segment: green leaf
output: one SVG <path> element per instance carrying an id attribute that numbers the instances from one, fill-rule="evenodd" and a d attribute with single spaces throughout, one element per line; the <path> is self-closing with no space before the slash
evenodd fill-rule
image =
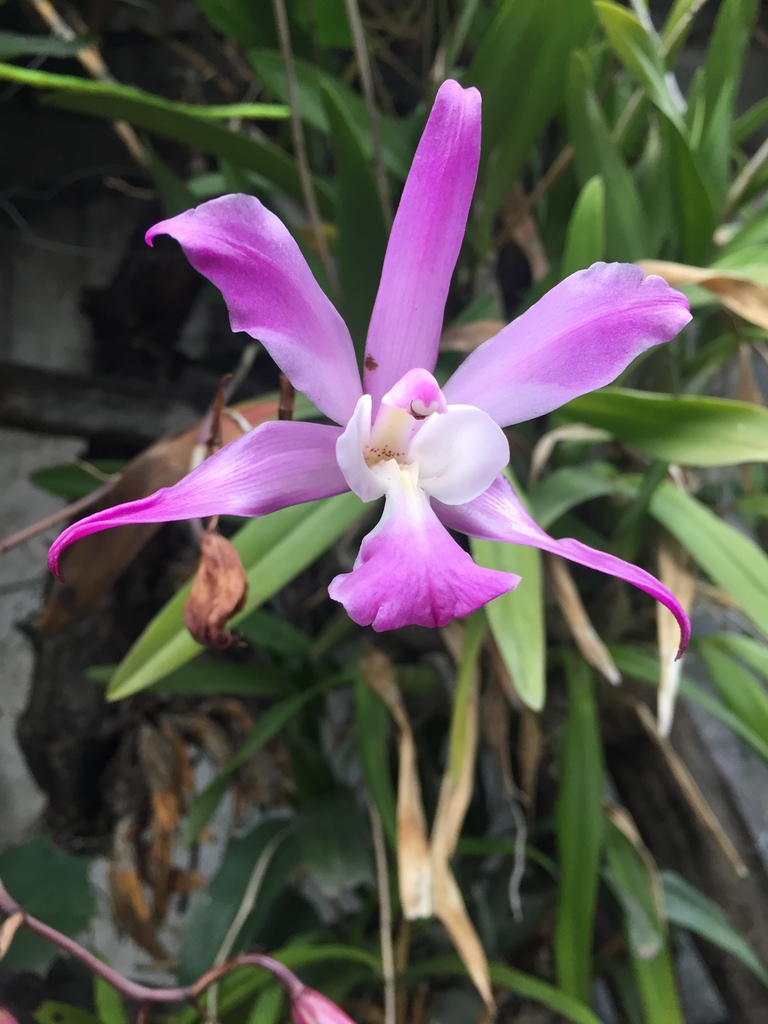
<path id="1" fill-rule="evenodd" d="M 617 470 L 606 463 L 597 462 L 565 467 L 556 470 L 547 477 L 530 496 L 531 508 L 536 521 L 543 529 L 547 529 L 563 515 L 586 501 L 616 493 Z"/>
<path id="2" fill-rule="evenodd" d="M 259 173 L 278 189 L 297 201 L 304 201 L 296 161 L 270 142 L 208 122 L 205 118 L 205 107 L 173 102 L 136 88 L 110 83 L 94 82 L 76 77 L 31 70 L 0 63 L 0 78 L 54 91 L 45 98 L 56 107 L 113 119 L 123 119 L 136 126 L 172 139 Z M 327 216 L 333 211 L 332 191 L 325 182 L 316 179 L 315 187 L 321 212 Z M 267 115 L 284 117 L 282 108 L 264 107 Z"/>
<path id="3" fill-rule="evenodd" d="M 118 473 L 125 466 L 124 462 L 113 460 L 95 460 L 90 464 L 80 463 L 64 464 L 42 468 L 30 474 L 29 479 L 32 484 L 43 490 L 71 501 L 77 500 L 88 495 L 104 484 L 103 476 Z M 93 471 L 88 470 L 92 465 Z"/>
<path id="4" fill-rule="evenodd" d="M 600 1024 L 599 1020 L 585 1004 L 560 988 L 525 973 L 502 964 L 491 962 L 489 968 L 491 980 L 495 986 L 515 993 L 525 999 L 531 1000 L 552 1010 L 574 1024 Z M 423 960 L 406 971 L 404 975 L 421 979 L 425 977 L 466 977 L 466 970 L 458 957 L 445 955 Z"/>
<path id="5" fill-rule="evenodd" d="M 219 868 L 209 883 L 205 899 L 197 902 L 188 919 L 179 956 L 179 977 L 182 984 L 191 983 L 212 966 L 217 953 L 240 907 L 258 864 L 263 874 L 252 910 L 244 920 L 233 945 L 230 958 L 250 945 L 264 922 L 270 908 L 286 884 L 290 873 L 299 861 L 300 853 L 295 837 L 290 836 L 291 822 L 282 817 L 263 821 L 247 834 L 229 844 Z"/>
<path id="6" fill-rule="evenodd" d="M 96 976 L 94 980 L 94 1000 L 99 1020 L 104 1024 L 131 1024 L 124 1008 L 122 997 L 114 988 L 101 978 Z"/>
<path id="7" fill-rule="evenodd" d="M 522 578 L 517 588 L 491 601 L 485 609 L 491 630 L 520 699 L 533 710 L 541 710 L 545 699 L 545 631 L 541 553 L 536 548 L 471 538 L 470 547 L 476 562 L 484 567 L 517 574 Z M 522 490 L 513 482 L 517 494 L 523 498 Z"/>
<path id="8" fill-rule="evenodd" d="M 369 321 L 378 289 L 388 237 L 388 231 L 377 188 L 370 157 L 361 141 L 360 134 L 338 94 L 336 84 L 326 81 L 321 84 L 339 185 L 337 192 L 337 218 L 338 236 L 336 246 L 338 269 L 342 295 L 341 311 L 350 330 L 361 367 Z"/>
<path id="9" fill-rule="evenodd" d="M 580 193 L 568 226 L 560 276 L 564 277 L 604 259 L 606 243 L 605 208 L 605 187 L 601 177 L 597 175 L 587 181 Z"/>
<path id="10" fill-rule="evenodd" d="M 590 3 L 582 0 L 503 0 L 479 44 L 466 76 L 466 84 L 475 85 L 483 96 L 483 155 L 479 180 L 484 191 L 483 234 L 489 236 L 493 221 L 510 188 L 517 180 L 537 140 L 564 101 L 570 51 L 585 43 L 594 25 L 594 16 Z M 515 102 L 510 102 L 512 82 Z"/>
<path id="11" fill-rule="evenodd" d="M 356 735 L 363 773 L 368 791 L 380 816 L 384 829 L 393 848 L 397 847 L 396 800 L 392 776 L 389 745 L 390 717 L 385 704 L 363 680 L 357 680 L 355 687 Z"/>
<path id="12" fill-rule="evenodd" d="M 758 755 L 768 762 L 768 744 L 746 723 L 733 713 L 715 697 L 682 674 L 679 681 L 679 692 L 682 697 L 695 703 L 721 722 L 753 748 Z M 659 686 L 659 665 L 657 657 L 625 645 L 610 645 L 609 650 L 623 676 L 632 677 L 652 686 Z"/>
<path id="13" fill-rule="evenodd" d="M 40 1024 L 100 1024 L 99 1018 L 95 1015 L 62 1002 L 46 1000 L 37 1007 L 32 1016 Z"/>
<path id="14" fill-rule="evenodd" d="M 374 874 L 371 854 L 369 823 L 364 811 L 351 792 L 341 787 L 315 796 L 300 808 L 296 818 L 297 836 L 302 853 L 301 862 L 313 884 L 329 899 L 336 900 L 357 887 L 368 888 L 374 885 Z"/>
<path id="15" fill-rule="evenodd" d="M 768 409 L 755 404 L 726 399 L 696 396 L 673 397 L 669 395 L 612 387 L 583 395 L 564 406 L 558 413 L 569 420 L 604 429 L 620 440 L 636 447 L 659 459 L 695 466 L 716 466 L 768 460 Z"/>
<path id="16" fill-rule="evenodd" d="M 653 953 L 649 944 L 643 956 L 630 946 L 630 958 L 647 1021 L 668 1024 L 684 1024 L 666 931 L 666 923 L 657 904 L 660 886 L 655 866 L 642 857 L 634 843 L 608 817 L 605 834 L 607 859 L 612 879 L 623 890 L 626 900 L 637 904 L 660 939 Z"/>
<path id="17" fill-rule="evenodd" d="M 292 696 L 273 706 L 260 716 L 235 756 L 218 772 L 214 778 L 195 798 L 190 808 L 185 829 L 184 841 L 186 845 L 191 845 L 210 821 L 229 784 L 230 779 L 240 765 L 267 743 L 313 699 L 329 689 L 347 682 L 349 677 L 342 675 L 329 677 L 300 693 Z"/>
<path id="18" fill-rule="evenodd" d="M 716 689 L 724 704 L 768 745 L 768 692 L 755 675 L 727 653 L 715 642 L 705 639 L 698 644 L 698 648 L 705 663 Z"/>
<path id="19" fill-rule="evenodd" d="M 232 539 L 248 575 L 249 589 L 245 606 L 231 621 L 239 622 L 276 593 L 317 558 L 364 513 L 364 507 L 355 495 L 348 493 L 338 496 L 284 509 L 248 522 Z M 183 619 L 184 606 L 191 586 L 189 582 L 171 599 L 146 628 L 121 663 L 110 685 L 107 696 L 112 700 L 117 700 L 146 688 L 192 659 L 201 649 L 186 630 Z"/>
<path id="20" fill-rule="evenodd" d="M 713 634 L 707 638 L 707 644 L 725 650 L 749 665 L 756 671 L 768 680 L 768 646 L 763 642 L 755 640 L 750 637 L 734 633 L 723 633 L 719 634 Z"/>
<path id="21" fill-rule="evenodd" d="M 569 698 L 567 719 L 560 765 L 560 780 L 556 808 L 556 833 L 561 874 L 554 946 L 558 979 L 561 989 L 588 1004 L 591 989 L 593 932 L 598 886 L 598 870 L 603 837 L 603 756 L 594 695 L 594 684 L 589 667 L 578 656 L 568 653 L 565 664 Z"/>
<path id="22" fill-rule="evenodd" d="M 736 98 L 741 77 L 742 67 L 757 7 L 756 0 L 725 0 L 720 4 L 714 29 L 710 36 L 706 59 L 703 68 L 704 92 L 704 108 L 701 140 L 698 147 L 699 166 L 706 170 L 708 179 L 721 201 L 725 196 L 729 182 L 732 128 Z"/>
<path id="23" fill-rule="evenodd" d="M 590 69 L 583 54 L 574 53 L 571 58 L 567 93 L 570 133 L 575 145 L 577 170 L 583 183 L 595 175 L 602 175 L 605 190 L 606 259 L 630 261 L 649 256 L 645 217 L 636 183 L 610 133 L 590 80 Z"/>
<path id="24" fill-rule="evenodd" d="M 93 40 L 86 36 L 80 36 L 71 40 L 65 40 L 52 36 L 25 34 L 8 31 L 0 31 L 0 59 L 7 60 L 33 55 L 64 58 L 76 55 L 79 51 L 92 44 Z"/>
<path id="25" fill-rule="evenodd" d="M 328 133 L 330 129 L 322 91 L 324 84 L 330 85 L 337 100 L 345 107 L 347 116 L 356 127 L 360 141 L 370 161 L 374 158 L 368 115 L 363 99 L 339 79 L 331 77 L 307 62 L 294 58 L 293 65 L 298 93 L 300 114 L 306 122 L 323 133 Z M 407 176 L 413 151 L 402 123 L 382 115 L 378 124 L 385 167 L 403 182 Z M 273 49 L 251 49 L 248 54 L 250 62 L 270 93 L 287 103 L 288 94 L 284 63 L 280 54 Z"/>
<path id="26" fill-rule="evenodd" d="M 666 915 L 669 923 L 688 930 L 735 957 L 755 975 L 764 985 L 768 986 L 768 970 L 759 960 L 747 942 L 730 923 L 720 907 L 672 871 L 665 871 L 660 874 L 663 887 Z"/>
<path id="27" fill-rule="evenodd" d="M 636 14 L 608 0 L 595 0 L 594 5 L 597 16 L 606 34 L 609 44 L 630 73 L 645 90 L 652 102 L 682 131 L 684 127 L 682 115 L 685 106 L 682 96 L 676 95 L 670 86 L 658 39 L 652 35 Z"/>
<path id="28" fill-rule="evenodd" d="M 714 202 L 688 140 L 674 121 L 662 125 L 664 146 L 668 155 L 668 178 L 666 184 L 673 198 L 670 208 L 679 233 L 679 249 L 682 261 L 695 266 L 705 265 L 708 261 L 718 217 Z"/>
<path id="29" fill-rule="evenodd" d="M 88 881 L 89 861 L 85 858 L 77 857 L 62 851 L 43 836 L 37 836 L 23 844 L 5 849 L 0 854 L 0 878 L 11 896 L 30 914 L 67 935 L 78 935 L 86 928 L 95 911 L 95 902 Z M 17 933 L 3 961 L 3 969 L 10 972 L 31 971 L 45 973 L 60 953 L 57 946 L 22 927 Z"/>
<path id="30" fill-rule="evenodd" d="M 655 491 L 650 502 L 650 512 L 681 544 L 716 584 L 728 592 L 748 618 L 764 633 L 768 635 L 768 557 L 755 543 L 733 527 L 721 520 L 703 504 L 669 483 L 663 483 Z M 634 491 L 638 485 L 626 477 L 622 483 L 622 489 L 629 487 Z"/>

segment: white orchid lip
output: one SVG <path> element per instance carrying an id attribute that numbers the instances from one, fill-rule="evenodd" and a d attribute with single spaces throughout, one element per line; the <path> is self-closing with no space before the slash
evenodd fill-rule
<path id="1" fill-rule="evenodd" d="M 487 489 L 510 458 L 508 444 L 500 427 L 485 412 L 470 406 L 448 404 L 435 378 L 427 370 L 417 369 L 408 372 L 383 398 L 372 424 L 372 399 L 366 394 L 360 399 L 346 428 L 338 440 L 336 449 L 338 464 L 350 488 L 365 502 L 389 493 L 393 486 L 404 486 L 402 473 L 393 473 L 393 463 L 426 494 L 448 504 L 458 504 L 472 500 Z"/>

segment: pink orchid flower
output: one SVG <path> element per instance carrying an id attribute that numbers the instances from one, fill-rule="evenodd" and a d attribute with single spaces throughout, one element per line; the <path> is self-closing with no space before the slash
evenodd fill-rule
<path id="1" fill-rule="evenodd" d="M 392 230 L 368 333 L 362 383 L 348 329 L 316 281 L 288 229 L 253 196 L 228 195 L 156 224 L 147 234 L 148 243 L 161 233 L 178 239 L 193 266 L 220 288 L 229 309 L 232 328 L 260 340 L 296 388 L 305 393 L 336 426 L 299 422 L 269 422 L 225 446 L 176 485 L 141 499 L 98 512 L 66 529 L 50 549 L 49 564 L 55 573 L 62 548 L 95 531 L 125 524 L 179 520 L 225 514 L 251 517 L 352 489 L 365 503 L 385 497 L 380 523 L 363 539 L 353 571 L 334 578 L 328 590 L 355 622 L 382 631 L 410 624 L 437 626 L 469 613 L 518 585 L 518 576 L 478 566 L 445 528 L 481 538 L 533 546 L 628 581 L 666 605 L 678 619 L 684 648 L 691 628 L 679 602 L 659 581 L 642 569 L 572 539 L 554 540 L 536 525 L 501 472 L 510 456 L 503 428 L 547 413 L 573 398 L 612 382 L 640 352 L 674 337 L 691 318 L 686 297 L 634 265 L 597 264 L 566 279 L 467 358 L 441 390 L 434 376 L 446 299 L 470 209 L 480 155 L 481 101 L 478 91 L 448 80 L 440 88 L 409 172 Z"/>

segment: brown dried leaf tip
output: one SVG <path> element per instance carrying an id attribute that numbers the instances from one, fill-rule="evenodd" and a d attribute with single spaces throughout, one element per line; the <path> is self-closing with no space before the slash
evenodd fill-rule
<path id="1" fill-rule="evenodd" d="M 200 560 L 191 591 L 185 607 L 184 616 L 185 625 L 195 640 L 207 647 L 223 649 L 242 644 L 241 639 L 226 628 L 227 621 L 243 607 L 247 596 L 248 580 L 238 553 L 231 542 L 216 532 L 208 530 L 203 534 Z"/>

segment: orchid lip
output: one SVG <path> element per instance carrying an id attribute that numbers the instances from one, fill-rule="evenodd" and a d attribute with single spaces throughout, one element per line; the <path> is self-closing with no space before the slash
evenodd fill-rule
<path id="1" fill-rule="evenodd" d="M 408 471 L 409 480 L 428 495 L 451 504 L 471 500 L 485 490 L 508 461 L 509 449 L 503 433 L 487 414 L 470 406 L 449 406 L 433 376 L 423 368 L 408 371 L 384 397 L 372 424 L 372 400 L 367 394 L 361 398 L 347 427 L 337 443 L 337 461 L 350 487 L 365 502 L 390 493 L 393 487 L 404 487 L 405 475 L 394 470 Z"/>

